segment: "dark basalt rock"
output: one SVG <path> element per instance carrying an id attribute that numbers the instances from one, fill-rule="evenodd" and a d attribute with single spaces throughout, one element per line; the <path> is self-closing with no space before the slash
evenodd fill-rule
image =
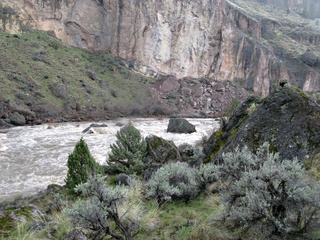
<path id="1" fill-rule="evenodd" d="M 128 186 L 129 184 L 129 176 L 123 173 L 122 173 L 118 175 L 115 181 L 116 185 L 123 185 Z"/>
<path id="2" fill-rule="evenodd" d="M 12 124 L 18 126 L 24 126 L 26 124 L 26 120 L 25 117 L 17 112 L 15 112 L 9 116 L 9 118 Z"/>
<path id="3" fill-rule="evenodd" d="M 108 127 L 108 125 L 106 124 L 93 124 L 95 123 L 92 124 L 81 132 L 84 133 L 92 134 L 94 133 L 91 129 L 91 128 L 95 128 Z"/>
<path id="4" fill-rule="evenodd" d="M 315 56 L 312 52 L 308 51 L 306 52 L 300 56 L 300 58 L 303 62 L 312 67 L 313 66 L 315 66 L 319 60 L 318 60 L 317 56 Z"/>
<path id="5" fill-rule="evenodd" d="M 181 158 L 178 147 L 171 141 L 168 141 L 160 137 L 153 135 L 146 137 L 147 147 L 147 155 L 148 163 L 155 164 L 164 164 L 171 161 L 181 161 Z"/>
<path id="6" fill-rule="evenodd" d="M 196 132 L 195 126 L 190 123 L 185 119 L 177 118 L 171 118 L 169 121 L 169 126 L 168 124 L 167 132 L 178 133 L 191 133 Z"/>
<path id="7" fill-rule="evenodd" d="M 265 142 L 269 142 L 271 152 L 279 152 L 281 159 L 293 159 L 295 156 L 302 160 L 307 155 L 314 155 L 320 152 L 320 108 L 318 103 L 313 99 L 297 88 L 286 86 L 282 89 L 275 92 L 267 97 L 260 103 L 259 99 L 252 97 L 245 101 L 235 112 L 228 122 L 217 132 L 213 134 L 205 145 L 204 151 L 208 158 L 216 162 L 221 160 L 222 153 L 230 152 L 237 146 L 241 147 L 246 145 L 254 152 Z"/>

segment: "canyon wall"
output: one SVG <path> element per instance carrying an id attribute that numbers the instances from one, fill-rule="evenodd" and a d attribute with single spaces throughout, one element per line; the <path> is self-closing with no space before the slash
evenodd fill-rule
<path id="1" fill-rule="evenodd" d="M 154 76 L 161 75 L 172 75 L 180 79 L 185 77 L 198 78 L 211 78 L 217 80 L 234 80 L 247 88 L 266 96 L 274 84 L 283 78 L 287 78 L 290 83 L 307 91 L 318 91 L 320 87 L 319 53 L 320 34 L 315 33 L 291 32 L 288 41 L 299 45 L 299 50 L 293 54 L 282 45 L 277 42 L 279 37 L 283 36 L 282 25 L 277 19 L 266 16 L 259 16 L 253 12 L 247 11 L 245 1 L 217 0 L 204 0 L 200 1 L 182 0 L 9 0 L 1 1 L 16 10 L 22 23 L 27 26 L 38 29 L 53 32 L 60 39 L 69 44 L 92 51 L 105 51 L 129 61 L 134 68 L 142 73 Z M 296 7 L 302 0 L 283 1 L 283 6 Z M 257 6 L 275 2 L 271 0 L 259 1 L 251 1 Z M 282 8 L 282 0 L 277 3 Z M 311 55 L 304 53 L 311 50 Z"/>

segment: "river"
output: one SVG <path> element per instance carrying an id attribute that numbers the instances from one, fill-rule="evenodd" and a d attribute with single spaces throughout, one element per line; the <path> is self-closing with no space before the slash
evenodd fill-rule
<path id="1" fill-rule="evenodd" d="M 73 150 L 76 143 L 83 137 L 88 146 L 91 153 L 99 164 L 106 164 L 106 160 L 110 151 L 110 145 L 116 141 L 116 133 L 121 128 L 118 123 L 127 124 L 130 120 L 145 138 L 148 135 L 153 134 L 168 140 L 172 140 L 177 146 L 186 143 L 193 145 L 202 140 L 203 137 L 207 136 L 220 127 L 218 119 L 186 119 L 191 123 L 195 125 L 197 132 L 190 134 L 167 133 L 166 130 L 168 125 L 169 119 L 143 118 L 134 118 L 130 119 L 122 118 L 123 119 L 111 120 L 97 123 L 100 124 L 105 123 L 109 127 L 99 128 L 93 128 L 93 134 L 85 134 L 81 132 L 91 124 L 87 122 L 81 123 L 71 123 L 45 124 L 37 126 L 16 127 L 0 132 L 0 167 L 1 171 L 0 178 L 0 202 L 11 199 L 18 196 L 28 196 L 46 188 L 48 185 L 53 183 L 63 185 L 68 170 L 66 165 L 68 156 Z"/>

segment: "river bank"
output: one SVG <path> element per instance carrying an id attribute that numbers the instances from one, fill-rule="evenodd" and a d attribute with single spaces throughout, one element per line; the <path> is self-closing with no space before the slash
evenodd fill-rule
<path id="1" fill-rule="evenodd" d="M 51 184 L 56 184 L 63 185 L 67 170 L 66 164 L 68 156 L 73 150 L 76 143 L 82 137 L 85 139 L 94 158 L 101 164 L 105 164 L 110 150 L 109 146 L 116 141 L 116 132 L 125 124 L 131 121 L 136 128 L 139 129 L 144 137 L 153 134 L 168 140 L 171 140 L 178 146 L 184 143 L 195 145 L 214 131 L 219 128 L 220 124 L 219 119 L 206 118 L 204 119 L 188 119 L 188 121 L 196 126 L 196 133 L 188 134 L 166 133 L 169 120 L 168 118 L 120 118 L 118 119 L 99 122 L 99 124 L 105 123 L 108 127 L 92 128 L 91 134 L 82 133 L 93 122 L 48 123 L 36 126 L 28 126 L 11 128 L 0 134 L 1 155 L 0 158 L 0 168 L 4 171 L 0 178 L 0 187 L 2 191 L 0 195 L 0 202 L 21 195 L 25 196 L 33 194 L 44 189 Z"/>

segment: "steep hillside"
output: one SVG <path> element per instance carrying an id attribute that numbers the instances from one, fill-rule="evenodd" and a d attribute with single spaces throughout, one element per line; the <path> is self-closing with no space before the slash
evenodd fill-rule
<path id="1" fill-rule="evenodd" d="M 96 119 L 104 119 L 117 116 L 137 114 L 155 114 L 151 107 L 155 105 L 152 100 L 146 101 L 151 98 L 149 88 L 154 80 L 142 76 L 129 70 L 121 61 L 107 54 L 99 53 L 93 54 L 67 45 L 55 38 L 45 33 L 37 32 L 28 32 L 18 35 L 13 35 L 0 31 L 0 45 L 1 49 L 0 68 L 0 117 L 6 119 L 14 106 L 13 101 L 22 107 L 29 108 L 35 113 L 40 121 L 64 121 Z"/>
<path id="2" fill-rule="evenodd" d="M 3 0 L 2 2 L 16 9 L 19 17 L 2 18 L 4 28 L 8 31 L 15 32 L 19 31 L 17 19 L 25 25 L 36 29 L 53 31 L 56 36 L 66 43 L 92 51 L 105 51 L 123 59 L 132 61 L 132 66 L 143 74 L 155 76 L 166 75 L 172 75 L 180 79 L 186 77 L 197 78 L 208 77 L 218 80 L 230 80 L 239 82 L 245 87 L 265 96 L 269 93 L 273 84 L 278 82 L 281 78 L 287 78 L 290 83 L 306 91 L 316 91 L 320 90 L 319 47 L 320 39 L 318 1 L 314 0 L 303 1 L 293 0 L 288 1 L 260 0 L 211 0 L 193 1 L 125 0 L 97 1 L 57 0 L 53 1 L 39 0 Z"/>

